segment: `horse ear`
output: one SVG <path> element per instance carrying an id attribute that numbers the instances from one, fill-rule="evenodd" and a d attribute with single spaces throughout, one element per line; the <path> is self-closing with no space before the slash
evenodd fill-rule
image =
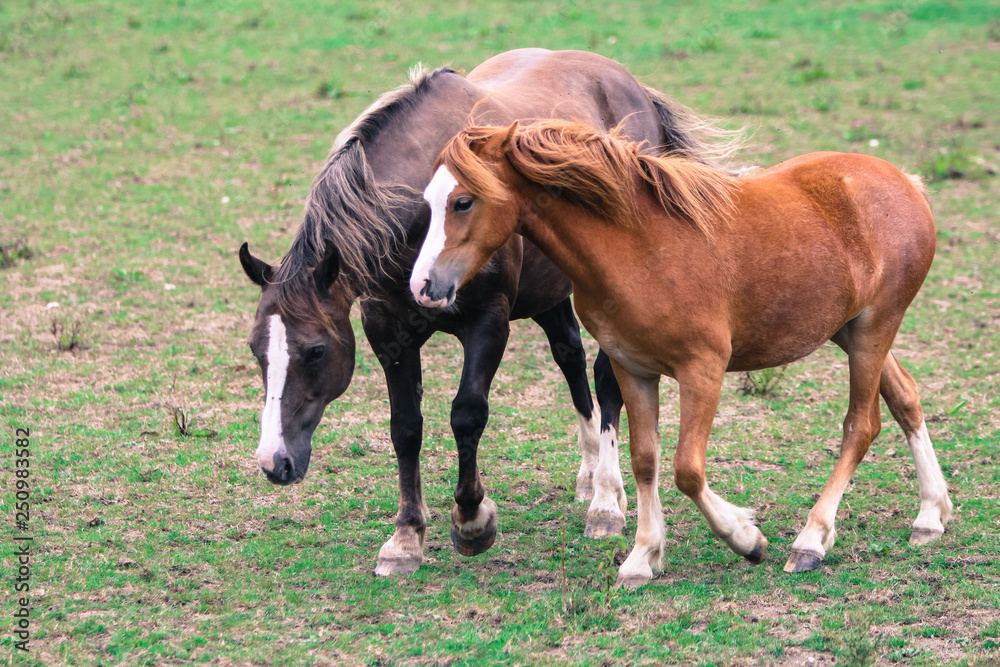
<path id="1" fill-rule="evenodd" d="M 501 143 L 500 148 L 501 151 L 505 151 L 513 139 L 515 134 L 518 127 L 518 121 L 514 120 L 507 130 L 506 135 Z"/>
<path id="2" fill-rule="evenodd" d="M 324 257 L 314 269 L 313 277 L 318 291 L 320 294 L 325 296 L 336 279 L 339 273 L 340 267 L 340 254 L 338 249 L 333 244 L 328 244 L 325 250 Z"/>
<path id="3" fill-rule="evenodd" d="M 256 284 L 262 288 L 271 283 L 273 272 L 273 267 L 266 262 L 255 257 L 251 254 L 248 248 L 248 243 L 244 242 L 239 251 L 239 257 L 244 270 L 249 278 Z"/>

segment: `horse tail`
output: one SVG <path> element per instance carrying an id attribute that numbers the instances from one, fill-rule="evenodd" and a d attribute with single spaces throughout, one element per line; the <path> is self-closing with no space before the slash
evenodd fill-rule
<path id="1" fill-rule="evenodd" d="M 729 130 L 720 126 L 717 120 L 703 117 L 667 97 L 654 88 L 642 85 L 644 92 L 657 113 L 665 136 L 664 145 L 656 147 L 657 153 L 679 155 L 728 170 L 728 164 L 746 145 L 746 127 L 741 127 L 735 130 Z"/>
<path id="2" fill-rule="evenodd" d="M 904 174 L 911 183 L 920 193 L 929 206 L 930 204 L 930 200 L 926 184 L 921 176 L 904 172 Z"/>

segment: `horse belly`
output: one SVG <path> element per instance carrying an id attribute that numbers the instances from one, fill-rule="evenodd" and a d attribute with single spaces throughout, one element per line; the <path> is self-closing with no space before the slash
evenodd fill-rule
<path id="1" fill-rule="evenodd" d="M 836 332 L 857 315 L 853 301 L 846 293 L 817 298 L 794 298 L 769 304 L 743 325 L 734 327 L 732 333 L 732 351 L 727 371 L 743 371 L 774 367 L 792 362 L 809 355 L 829 340 Z"/>

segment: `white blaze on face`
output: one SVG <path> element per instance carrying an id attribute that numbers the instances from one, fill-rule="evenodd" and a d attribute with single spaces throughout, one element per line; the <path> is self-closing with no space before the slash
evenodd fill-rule
<path id="1" fill-rule="evenodd" d="M 437 170 L 424 192 L 424 198 L 430 203 L 431 217 L 429 229 L 413 268 L 410 281 L 410 289 L 417 302 L 423 305 L 430 306 L 437 304 L 428 297 L 420 295 L 429 277 L 429 273 L 445 244 L 446 238 L 444 226 L 447 209 L 447 198 L 459 183 L 446 167 L 442 165 Z"/>
<path id="2" fill-rule="evenodd" d="M 270 471 L 274 469 L 273 457 L 276 452 L 285 450 L 281 419 L 281 403 L 289 362 L 288 344 L 285 327 L 279 314 L 275 314 L 270 317 L 268 332 L 269 333 L 267 355 L 268 365 L 267 376 L 266 399 L 261 421 L 261 433 L 259 445 L 256 453 L 259 465 L 264 469 Z"/>

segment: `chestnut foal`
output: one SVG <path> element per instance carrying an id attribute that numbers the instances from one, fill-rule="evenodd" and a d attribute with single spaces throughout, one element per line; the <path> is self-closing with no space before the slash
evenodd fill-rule
<path id="1" fill-rule="evenodd" d="M 638 524 L 635 546 L 619 572 L 618 583 L 632 587 L 647 583 L 661 565 L 665 533 L 657 487 L 660 456 L 658 382 L 664 374 L 679 383 L 681 420 L 674 465 L 676 486 L 696 503 L 714 533 L 738 554 L 757 564 L 766 557 L 767 540 L 753 522 L 753 511 L 727 503 L 707 486 L 705 471 L 706 450 L 725 372 L 770 368 L 804 357 L 831 339 L 849 356 L 850 395 L 839 459 L 793 548 L 784 570 L 795 573 L 816 568 L 835 541 L 835 514 L 850 478 L 880 430 L 879 393 L 906 434 L 917 471 L 921 503 L 910 541 L 918 545 L 941 537 L 953 507 L 924 422 L 915 382 L 889 351 L 905 311 L 922 284 L 935 253 L 935 226 L 920 181 L 876 157 L 820 152 L 795 158 L 742 179 L 684 157 L 649 156 L 614 131 L 606 135 L 580 122 L 544 121 L 524 127 L 468 127 L 445 146 L 425 195 L 431 207 L 431 227 L 415 265 L 410 285 L 421 306 L 449 307 L 458 287 L 475 275 L 516 232 L 533 242 L 572 280 L 577 314 L 610 357 L 630 419 L 630 448 L 638 495 Z"/>

